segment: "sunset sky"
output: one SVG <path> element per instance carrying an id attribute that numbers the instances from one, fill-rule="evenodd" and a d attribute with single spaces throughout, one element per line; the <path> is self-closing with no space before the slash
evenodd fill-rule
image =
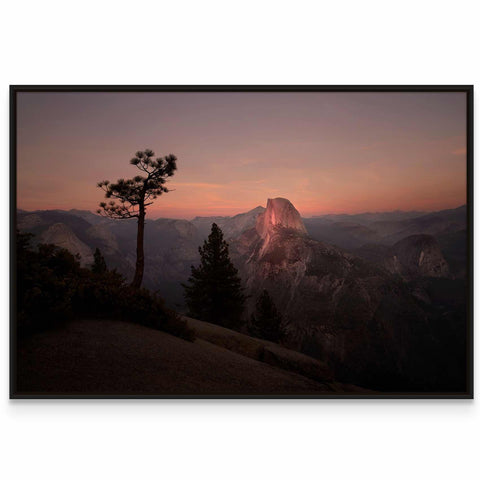
<path id="1" fill-rule="evenodd" d="M 128 163 L 137 150 L 151 148 L 159 157 L 173 152 L 178 158 L 178 170 L 169 183 L 171 192 L 158 198 L 148 213 L 149 217 L 191 218 L 198 215 L 234 215 L 266 203 L 267 198 L 287 197 L 305 217 L 323 214 L 397 210 L 437 210 L 456 207 L 466 203 L 466 93 L 157 93 L 18 93 L 17 136 L 18 208 L 29 210 L 78 208 L 95 211 L 103 196 L 96 184 L 99 180 L 133 177 L 139 171 Z"/>

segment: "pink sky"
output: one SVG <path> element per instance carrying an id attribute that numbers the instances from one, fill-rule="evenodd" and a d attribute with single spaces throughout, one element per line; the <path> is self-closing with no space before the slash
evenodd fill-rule
<path id="1" fill-rule="evenodd" d="M 329 213 L 400 210 L 437 210 L 456 207 L 466 203 L 466 96 L 462 93 L 19 93 L 18 98 L 17 164 L 18 176 L 18 207 L 26 210 L 79 208 L 95 211 L 103 195 L 96 185 L 99 180 L 136 176 L 137 170 L 128 163 L 135 151 L 151 147 L 159 157 L 173 152 L 178 158 L 178 170 L 169 183 L 172 192 L 159 197 L 147 214 L 152 217 L 191 218 L 198 215 L 233 215 L 266 203 L 267 197 L 287 197 L 304 216 Z"/>

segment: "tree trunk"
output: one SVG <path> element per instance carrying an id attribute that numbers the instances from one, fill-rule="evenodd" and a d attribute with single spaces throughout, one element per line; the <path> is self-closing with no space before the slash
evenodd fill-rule
<path id="1" fill-rule="evenodd" d="M 135 274 L 131 286 L 136 289 L 139 289 L 142 283 L 143 276 L 144 272 L 144 238 L 145 216 L 145 210 L 143 206 L 140 206 L 140 210 L 138 220 L 137 238 L 136 259 L 136 263 Z"/>

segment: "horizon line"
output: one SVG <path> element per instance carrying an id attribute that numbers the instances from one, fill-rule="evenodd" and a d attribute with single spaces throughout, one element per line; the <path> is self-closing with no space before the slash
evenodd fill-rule
<path id="1" fill-rule="evenodd" d="M 337 213 L 328 213 L 305 216 L 300 214 L 301 218 L 306 219 L 313 218 L 317 218 L 329 216 L 339 216 L 343 215 L 350 216 L 383 214 L 388 213 L 417 213 L 424 214 L 435 213 L 450 210 L 455 210 L 467 206 L 467 202 L 455 207 L 445 208 L 434 210 L 404 210 L 400 209 L 390 210 L 364 211 L 356 213 L 341 212 Z M 258 208 L 267 208 L 260 205 L 231 215 L 196 215 L 192 217 L 178 217 L 156 216 L 145 219 L 148 220 L 157 220 L 161 219 L 174 220 L 181 220 L 192 221 L 198 218 L 230 218 L 247 213 Z M 87 212 L 98 217 L 107 218 L 100 215 L 94 211 L 88 209 L 74 208 L 69 209 L 53 208 L 29 210 L 18 207 L 15 210 L 29 213 L 53 211 L 64 212 L 68 213 L 74 210 L 82 212 Z"/>

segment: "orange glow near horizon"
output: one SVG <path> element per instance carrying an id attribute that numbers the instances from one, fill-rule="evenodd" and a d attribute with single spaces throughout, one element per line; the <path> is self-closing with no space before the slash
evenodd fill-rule
<path id="1" fill-rule="evenodd" d="M 134 177 L 138 171 L 128 163 L 136 150 L 152 148 L 159 157 L 172 152 L 178 157 L 178 170 L 168 183 L 171 192 L 158 198 L 147 213 L 149 217 L 191 218 L 195 216 L 234 215 L 265 204 L 268 198 L 287 197 L 304 217 L 332 213 L 358 213 L 368 211 L 415 210 L 429 211 L 457 207 L 466 203 L 466 98 L 462 93 L 95 93 L 20 93 L 18 99 L 17 167 L 18 181 L 17 207 L 25 210 L 74 208 L 95 211 L 103 193 L 95 184 L 101 180 Z"/>

